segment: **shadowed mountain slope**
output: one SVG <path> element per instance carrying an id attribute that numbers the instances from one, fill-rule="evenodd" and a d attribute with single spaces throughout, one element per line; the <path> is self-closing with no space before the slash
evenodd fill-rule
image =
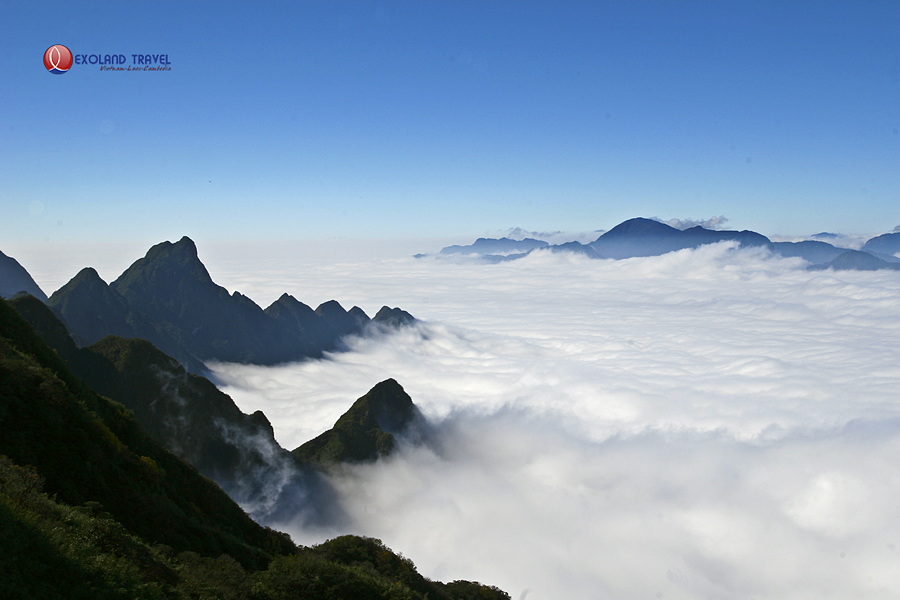
<path id="1" fill-rule="evenodd" d="M 338 419 L 333 428 L 292 451 L 299 460 L 324 465 L 341 462 L 355 462 L 372 461 L 389 454 L 396 449 L 396 436 L 407 436 L 415 442 L 421 442 L 425 437 L 425 421 L 409 396 L 395 380 L 388 379 L 373 387 L 367 394 L 357 400 L 348 411 Z"/>
<path id="2" fill-rule="evenodd" d="M 318 473 L 300 463 L 276 442 L 272 426 L 261 411 L 248 416 L 238 408 L 230 397 L 219 390 L 206 378 L 189 373 L 176 361 L 143 339 L 108 336 L 86 348 L 77 348 L 62 324 L 47 306 L 31 296 L 19 296 L 9 303 L 38 333 L 91 389 L 124 405 L 154 440 L 216 482 L 258 522 L 268 523 L 299 515 L 318 524 L 337 524 L 340 520 L 330 489 Z"/>
<path id="3" fill-rule="evenodd" d="M 287 536 L 257 525 L 216 485 L 151 440 L 124 407 L 89 390 L 9 303 L 0 300 L 0 463 L 0 598 L 225 598 L 251 600 L 342 598 L 508 600 L 509 596 L 497 588 L 459 580 L 449 584 L 427 580 L 417 573 L 412 562 L 393 553 L 378 540 L 347 535 L 312 548 L 297 548 Z M 61 323 L 37 300 L 26 296 L 17 306 L 34 319 L 44 320 L 42 331 L 59 341 Z M 137 340 L 116 355 L 117 361 L 156 364 L 162 357 L 147 342 Z M 69 341 L 62 345 L 75 356 L 91 352 Z M 266 429 L 267 422 L 254 414 L 258 427 Z"/>
<path id="4" fill-rule="evenodd" d="M 254 523 L 220 488 L 148 437 L 125 408 L 94 393 L 73 374 L 63 361 L 6 302 L 0 302 L 0 431 L 0 452 L 20 465 L 33 465 L 45 480 L 46 491 L 73 506 L 96 500 L 119 522 L 144 539 L 180 550 L 193 550 L 213 557 L 226 552 L 247 566 L 260 567 L 269 562 L 268 552 L 289 551 L 292 545 L 286 538 Z"/>
<path id="5" fill-rule="evenodd" d="M 823 264 L 812 265 L 808 268 L 811 270 L 823 270 L 827 269 L 842 270 L 854 270 L 869 271 L 885 269 L 892 270 L 900 270 L 900 263 L 890 263 L 866 252 L 851 250 L 847 250 L 831 261 Z"/>
<path id="6" fill-rule="evenodd" d="M 337 349 L 341 337 L 351 334 L 363 334 L 370 318 L 357 306 L 346 312 L 337 301 L 324 302 L 315 311 L 286 294 L 265 310 L 238 292 L 231 293 L 214 282 L 199 258 L 194 242 L 185 236 L 176 243 L 164 242 L 153 247 L 111 284 L 107 285 L 92 268 L 87 268 L 52 295 L 48 302 L 65 321 L 75 341 L 80 345 L 91 344 L 108 335 L 144 338 L 180 362 L 192 373 L 205 371 L 204 360 L 260 364 L 274 364 L 321 356 L 322 352 Z"/>
<path id="7" fill-rule="evenodd" d="M 391 308 L 387 306 L 383 306 L 372 319 L 373 322 L 392 327 L 398 327 L 411 324 L 415 322 L 415 318 L 409 313 L 397 307 Z"/>
<path id="8" fill-rule="evenodd" d="M 38 298 L 43 301 L 47 301 L 47 296 L 40 288 L 27 271 L 15 259 L 0 252 L 0 297 L 6 298 L 10 298 L 20 291 L 24 291 Z"/>
<path id="9" fill-rule="evenodd" d="M 237 292 L 231 294 L 224 288 L 215 284 L 198 257 L 196 247 L 189 238 L 184 237 L 177 243 L 164 242 L 151 248 L 145 257 L 137 261 L 109 286 L 117 292 L 133 307 L 144 314 L 176 342 L 201 360 L 215 359 L 224 361 L 270 364 L 303 358 L 299 340 L 272 321 L 253 301 Z"/>

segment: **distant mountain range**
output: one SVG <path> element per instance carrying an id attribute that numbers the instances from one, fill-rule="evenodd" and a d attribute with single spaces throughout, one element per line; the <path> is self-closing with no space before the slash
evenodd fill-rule
<path id="1" fill-rule="evenodd" d="M 214 282 L 199 258 L 194 241 L 184 237 L 176 243 L 164 242 L 154 246 L 111 284 L 104 282 L 93 268 L 86 268 L 48 298 L 15 260 L 4 255 L 0 261 L 0 295 L 10 297 L 21 289 L 44 301 L 65 324 L 78 346 L 91 345 L 107 335 L 146 339 L 194 373 L 202 373 L 208 360 L 269 365 L 322 356 L 323 352 L 340 349 L 342 337 L 351 334 L 363 334 L 372 323 L 387 327 L 398 327 L 415 321 L 414 316 L 397 308 L 383 307 L 372 320 L 357 306 L 347 311 L 335 300 L 324 303 L 314 310 L 286 293 L 265 310 L 237 291 L 232 294 Z"/>
<path id="2" fill-rule="evenodd" d="M 767 247 L 771 252 L 787 257 L 800 257 L 810 263 L 810 268 L 825 269 L 900 269 L 900 259 L 893 255 L 900 253 L 900 233 L 890 233 L 870 239 L 859 252 L 837 247 L 823 241 L 812 240 L 797 242 L 774 242 L 761 234 L 751 231 L 712 230 L 697 226 L 682 230 L 652 219 L 634 218 L 620 224 L 599 236 L 596 240 L 588 244 L 574 242 L 552 245 L 544 241 L 528 238 L 523 240 L 480 238 L 470 245 L 445 247 L 440 251 L 441 255 L 475 255 L 488 262 L 498 262 L 518 259 L 536 250 L 550 250 L 556 252 L 574 252 L 594 258 L 622 259 L 636 257 L 656 256 L 675 251 L 725 241 L 735 241 L 744 247 Z M 825 233 L 815 237 L 826 237 Z"/>

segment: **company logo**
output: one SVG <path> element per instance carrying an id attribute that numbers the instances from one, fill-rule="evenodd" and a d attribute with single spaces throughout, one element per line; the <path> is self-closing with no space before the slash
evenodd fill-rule
<path id="1" fill-rule="evenodd" d="M 43 59 L 44 65 L 50 73 L 59 74 L 67 72 L 71 67 L 73 63 L 73 56 L 70 50 L 65 45 L 53 45 L 45 51 Z"/>

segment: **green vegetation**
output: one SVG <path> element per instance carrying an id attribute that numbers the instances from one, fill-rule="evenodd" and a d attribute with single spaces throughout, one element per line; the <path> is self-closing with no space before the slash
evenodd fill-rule
<path id="1" fill-rule="evenodd" d="M 411 399 L 394 379 L 388 379 L 376 385 L 365 395 L 357 400 L 347 412 L 342 415 L 331 430 L 327 431 L 292 451 L 293 456 L 302 461 L 323 465 L 341 462 L 353 462 L 372 461 L 393 451 L 396 445 L 393 433 L 399 433 L 415 422 L 418 413 Z"/>
<path id="2" fill-rule="evenodd" d="M 412 562 L 391 552 L 377 540 L 346 536 L 312 548 L 298 548 L 285 535 L 255 524 L 219 487 L 160 446 L 143 431 L 126 408 L 91 391 L 5 301 L 0 301 L 0 599 L 39 598 L 93 599 L 144 598 L 267 600 L 316 598 L 445 599 L 505 600 L 509 596 L 497 589 L 470 582 L 436 583 L 419 576 Z"/>

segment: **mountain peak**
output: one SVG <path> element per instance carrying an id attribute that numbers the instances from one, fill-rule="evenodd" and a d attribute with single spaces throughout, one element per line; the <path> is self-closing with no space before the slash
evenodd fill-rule
<path id="1" fill-rule="evenodd" d="M 664 223 L 651 219 L 639 217 L 626 220 L 602 235 L 601 238 L 612 238 L 620 236 L 651 235 L 677 235 L 681 233 L 680 230 L 674 228 Z"/>
<path id="2" fill-rule="evenodd" d="M 193 240 L 186 236 L 183 236 L 178 242 L 173 245 L 173 247 L 182 251 L 183 252 L 188 253 L 195 257 L 198 255 L 197 249 L 196 245 Z"/>
<path id="3" fill-rule="evenodd" d="M 15 259 L 0 252 L 0 297 L 11 297 L 20 291 L 24 291 L 36 297 L 42 301 L 46 302 L 47 297 L 30 275 Z"/>
<path id="4" fill-rule="evenodd" d="M 325 464 L 340 462 L 372 461 L 389 454 L 396 448 L 395 436 L 409 431 L 421 438 L 422 432 L 409 429 L 424 420 L 412 400 L 397 381 L 391 378 L 378 383 L 367 393 L 353 404 L 350 409 L 339 418 L 332 429 L 292 451 L 293 455 L 301 461 Z"/>

